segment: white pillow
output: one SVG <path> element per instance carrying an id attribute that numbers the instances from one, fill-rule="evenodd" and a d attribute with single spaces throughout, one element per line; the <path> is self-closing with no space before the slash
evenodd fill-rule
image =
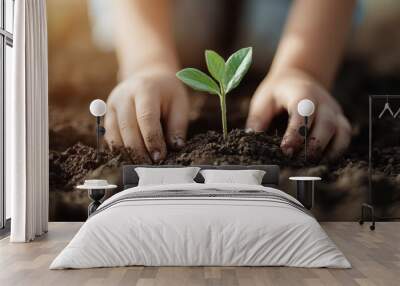
<path id="1" fill-rule="evenodd" d="M 261 170 L 221 170 L 208 169 L 200 171 L 200 172 L 204 178 L 206 184 L 213 183 L 229 183 L 240 184 L 257 185 L 261 185 L 264 176 L 266 172 Z"/>
<path id="2" fill-rule="evenodd" d="M 195 183 L 194 179 L 201 168 L 195 167 L 168 168 L 156 168 L 136 167 L 135 170 L 139 177 L 138 186 L 153 185 L 174 184 Z"/>

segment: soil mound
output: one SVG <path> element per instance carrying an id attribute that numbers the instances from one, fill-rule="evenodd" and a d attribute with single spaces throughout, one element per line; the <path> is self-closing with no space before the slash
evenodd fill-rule
<path id="1" fill-rule="evenodd" d="M 224 140 L 222 134 L 214 131 L 209 131 L 206 133 L 196 135 L 188 141 L 185 147 L 178 152 L 170 152 L 163 164 L 174 164 L 185 165 L 200 164 L 223 165 L 277 164 L 281 166 L 304 167 L 305 163 L 301 155 L 293 158 L 289 158 L 283 154 L 280 148 L 281 137 L 268 135 L 264 132 L 253 133 L 255 132 L 247 133 L 243 130 L 235 129 L 228 133 L 227 140 Z"/>

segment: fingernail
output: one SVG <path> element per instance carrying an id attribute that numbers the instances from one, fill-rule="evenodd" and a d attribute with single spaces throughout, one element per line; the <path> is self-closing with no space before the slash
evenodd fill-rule
<path id="1" fill-rule="evenodd" d="M 245 133 L 254 133 L 254 129 L 250 128 L 246 128 L 245 131 Z"/>
<path id="2" fill-rule="evenodd" d="M 257 132 L 262 132 L 264 130 L 260 124 L 256 123 L 255 123 L 251 125 L 252 127 L 247 128 L 252 130 L 252 132 L 259 133 Z"/>
<path id="3" fill-rule="evenodd" d="M 151 154 L 153 162 L 157 162 L 161 159 L 160 158 L 161 155 L 159 151 L 156 151 L 152 152 L 152 156 Z"/>
<path id="4" fill-rule="evenodd" d="M 183 139 L 179 137 L 176 139 L 176 146 L 179 148 L 183 148 L 185 145 L 185 143 Z"/>
<path id="5" fill-rule="evenodd" d="M 291 148 L 283 149 L 283 153 L 287 156 L 291 158 L 292 157 L 294 152 L 293 148 L 289 147 Z"/>
<path id="6" fill-rule="evenodd" d="M 259 120 L 258 119 L 250 118 L 247 121 L 246 125 L 246 129 L 244 130 L 251 130 L 251 132 L 259 132 L 263 131 L 263 127 Z"/>
<path id="7" fill-rule="evenodd" d="M 183 137 L 177 136 L 173 136 L 171 139 L 172 144 L 175 149 L 180 149 L 184 147 L 185 145 L 185 141 L 181 138 Z"/>

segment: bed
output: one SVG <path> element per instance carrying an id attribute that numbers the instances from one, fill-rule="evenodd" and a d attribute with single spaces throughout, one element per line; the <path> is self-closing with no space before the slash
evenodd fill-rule
<path id="1" fill-rule="evenodd" d="M 153 266 L 277 266 L 351 268 L 350 264 L 343 254 L 330 239 L 310 212 L 295 199 L 279 189 L 279 167 L 274 165 L 240 166 L 197 166 L 202 169 L 237 170 L 265 170 L 261 185 L 205 183 L 200 172 L 195 178 L 195 183 L 142 186 L 138 186 L 139 177 L 135 169 L 142 166 L 129 165 L 123 167 L 123 178 L 124 190 L 103 202 L 97 210 L 85 223 L 71 241 L 50 265 L 50 269 L 112 267 L 136 265 Z M 177 166 L 164 166 L 168 168 Z"/>

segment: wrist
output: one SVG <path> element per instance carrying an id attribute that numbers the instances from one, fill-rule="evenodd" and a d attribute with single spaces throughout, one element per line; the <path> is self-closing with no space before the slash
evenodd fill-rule
<path id="1" fill-rule="evenodd" d="M 317 66 L 312 64 L 308 64 L 304 62 L 299 62 L 294 61 L 288 62 L 283 63 L 277 62 L 273 63 L 270 70 L 271 77 L 280 77 L 283 75 L 300 75 L 306 78 L 310 81 L 317 83 L 322 86 L 327 90 L 330 90 L 332 84 L 333 76 L 322 67 Z"/>
<path id="2" fill-rule="evenodd" d="M 142 55 L 139 59 L 136 55 L 128 56 L 121 58 L 119 67 L 118 78 L 122 80 L 123 79 L 130 77 L 135 74 L 149 71 L 153 71 L 170 72 L 175 74 L 179 69 L 179 65 L 177 57 L 173 54 L 157 53 L 150 53 L 152 54 Z"/>
<path id="3" fill-rule="evenodd" d="M 133 67 L 121 67 L 118 73 L 118 78 L 121 80 L 131 77 L 137 74 L 145 74 L 149 73 L 156 74 L 174 74 L 174 76 L 179 69 L 177 64 L 173 64 L 166 62 L 158 62 L 156 63 L 148 63 L 141 65 Z"/>
<path id="4" fill-rule="evenodd" d="M 307 70 L 300 67 L 292 66 L 285 66 L 287 67 L 271 68 L 271 70 L 268 74 L 265 79 L 265 81 L 273 81 L 277 79 L 288 78 L 293 78 L 302 79 L 308 82 L 312 82 L 324 87 L 326 89 L 327 89 L 325 85 L 318 78 L 313 76 L 313 74 L 307 71 Z"/>

